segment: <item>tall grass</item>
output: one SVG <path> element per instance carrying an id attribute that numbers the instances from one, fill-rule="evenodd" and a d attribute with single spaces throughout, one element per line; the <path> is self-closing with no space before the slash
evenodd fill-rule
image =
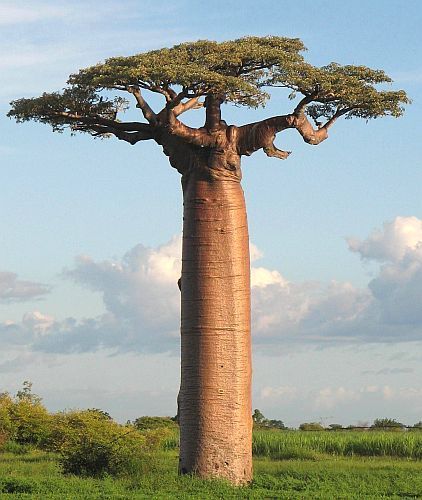
<path id="1" fill-rule="evenodd" d="M 312 458 L 320 454 L 326 454 L 344 456 L 383 456 L 418 459 L 422 459 L 422 432 L 405 432 L 371 431 L 364 432 L 356 431 L 305 432 L 297 431 L 255 431 L 253 437 L 253 455 L 262 456 L 274 459 L 303 458 Z"/>
<path id="2" fill-rule="evenodd" d="M 259 457 L 267 457 L 273 459 L 313 459 L 322 454 L 338 456 L 380 456 L 418 459 L 422 459 L 422 432 L 360 431 L 306 431 L 255 430 L 253 434 L 253 455 Z M 176 450 L 179 445 L 179 433 L 175 430 L 163 442 L 163 450 Z"/>

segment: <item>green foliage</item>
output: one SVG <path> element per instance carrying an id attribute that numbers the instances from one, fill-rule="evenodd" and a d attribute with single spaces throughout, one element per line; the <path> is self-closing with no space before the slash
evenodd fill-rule
<path id="1" fill-rule="evenodd" d="M 339 430 L 343 429 L 343 426 L 340 424 L 339 424 L 334 423 L 329 425 L 329 430 L 334 430 L 332 431 Z"/>
<path id="2" fill-rule="evenodd" d="M 32 393 L 32 383 L 25 381 L 22 389 L 18 391 L 15 397 L 12 397 L 7 393 L 0 394 L 0 432 L 8 436 L 8 438 L 15 441 L 19 444 L 27 444 L 41 446 L 46 442 L 50 433 L 51 418 L 47 410 L 42 404 L 40 397 Z"/>
<path id="3" fill-rule="evenodd" d="M 422 435 L 417 432 L 402 432 L 374 431 L 361 432 L 357 431 L 305 432 L 291 431 L 281 432 L 255 431 L 253 437 L 253 452 L 255 456 L 265 456 L 274 459 L 300 458 L 305 459 L 318 458 L 320 454 L 326 454 L 342 456 L 356 455 L 361 456 L 387 456 L 418 459 L 422 459 Z"/>
<path id="4" fill-rule="evenodd" d="M 173 85 L 181 87 L 187 95 L 224 94 L 228 102 L 253 107 L 261 106 L 269 96 L 262 89 L 276 75 L 287 74 L 293 65 L 302 61 L 302 56 L 298 53 L 305 48 L 300 40 L 281 37 L 247 37 L 233 41 L 219 42 L 204 40 L 191 43 L 184 43 L 175 46 L 127 57 L 116 57 L 108 59 L 104 63 L 82 70 L 78 73 L 70 76 L 69 81 L 71 85 L 89 86 L 95 88 L 119 89 L 131 85 L 137 85 L 148 90 L 166 92 Z"/>
<path id="5" fill-rule="evenodd" d="M 103 479 L 60 474 L 56 456 L 38 452 L 27 456 L 0 455 L 0 498 L 30 498 L 46 500 L 69 499 L 73 500 L 128 499 L 226 499 L 239 499 L 260 500 L 266 498 L 312 500 L 343 499 L 349 500 L 399 498 L 420 498 L 422 494 L 422 461 L 382 458 L 338 457 L 320 456 L 318 460 L 273 460 L 262 457 L 254 460 L 254 480 L 250 486 L 239 488 L 219 480 L 205 481 L 193 476 L 177 476 L 177 455 L 171 452 L 154 454 L 156 466 L 145 474 L 121 478 L 107 477 Z"/>
<path id="6" fill-rule="evenodd" d="M 254 428 L 259 429 L 259 428 L 276 429 L 282 430 L 287 429 L 283 422 L 280 420 L 268 419 L 263 415 L 259 409 L 255 409 L 252 416 Z"/>
<path id="7" fill-rule="evenodd" d="M 320 423 L 314 422 L 310 422 L 312 423 L 304 423 L 300 424 L 299 429 L 303 431 L 322 431 L 325 429 L 324 428 Z"/>
<path id="8" fill-rule="evenodd" d="M 253 414 L 252 417 L 254 424 L 261 424 L 265 419 L 264 415 L 262 413 L 259 409 L 255 409 Z"/>
<path id="9" fill-rule="evenodd" d="M 372 428 L 379 429 L 383 429 L 400 430 L 404 428 L 404 424 L 403 424 L 399 422 L 394 419 L 388 418 L 379 418 L 381 419 L 376 419 L 371 427 Z"/>
<path id="10" fill-rule="evenodd" d="M 64 413 L 56 418 L 52 442 L 55 449 L 60 452 L 60 462 L 64 473 L 68 473 L 83 476 L 102 477 L 107 474 L 118 476 L 138 468 L 145 462 L 146 444 L 146 438 L 134 428 L 122 426 L 98 413 L 88 410 L 76 412 Z"/>
<path id="11" fill-rule="evenodd" d="M 6 478 L 0 481 L 0 492 L 7 494 L 29 494 L 34 492 L 34 483 L 30 480 L 14 478 Z"/>
<path id="12" fill-rule="evenodd" d="M 149 416 L 143 416 L 136 419 L 133 423 L 134 427 L 140 431 L 159 429 L 169 429 L 173 430 L 178 428 L 177 423 L 169 417 L 161 417 L 157 416 L 153 417 Z"/>
<path id="13" fill-rule="evenodd" d="M 398 118 L 404 112 L 403 106 L 411 102 L 404 91 L 379 89 L 379 85 L 392 83 L 390 77 L 380 70 L 374 70 L 364 66 L 342 65 L 334 62 L 319 68 L 305 62 L 301 53 L 305 48 L 300 39 L 274 36 L 248 37 L 222 42 L 201 40 L 125 57 L 113 57 L 100 64 L 83 69 L 69 77 L 68 86 L 61 92 L 45 93 L 40 97 L 13 101 L 8 116 L 19 122 L 34 120 L 51 125 L 54 131 L 61 132 L 65 128 L 107 136 L 107 131 L 100 131 L 91 124 L 106 126 L 105 120 L 115 121 L 118 113 L 127 110 L 128 102 L 120 96 L 110 97 L 110 92 L 123 91 L 131 93 L 134 87 L 162 94 L 169 106 L 186 98 L 211 95 L 220 96 L 227 102 L 254 108 L 265 104 L 270 95 L 265 89 L 276 87 L 291 89 L 291 99 L 299 94 L 308 98 L 307 113 L 316 120 L 321 117 L 331 118 L 343 114 L 348 118 L 357 117 L 367 119 L 390 115 Z"/>
<path id="14" fill-rule="evenodd" d="M 113 120 L 119 111 L 125 111 L 128 107 L 128 102 L 120 97 L 109 99 L 101 95 L 94 89 L 90 87 L 74 86 L 63 89 L 63 92 L 43 93 L 40 97 L 28 99 L 23 98 L 16 100 L 11 103 L 13 108 L 8 114 L 9 117 L 13 117 L 19 123 L 30 121 L 34 121 L 51 125 L 54 132 L 61 132 L 70 125 L 71 131 L 84 131 L 77 126 L 74 120 L 69 117 L 70 113 L 82 116 L 101 117 L 104 119 Z"/>

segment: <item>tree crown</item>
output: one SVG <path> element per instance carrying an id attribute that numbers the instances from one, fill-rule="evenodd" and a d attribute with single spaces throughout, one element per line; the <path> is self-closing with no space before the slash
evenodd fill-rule
<path id="1" fill-rule="evenodd" d="M 327 130 L 340 116 L 370 119 L 388 115 L 398 117 L 404 113 L 404 105 L 411 102 L 404 91 L 379 89 L 381 84 L 391 84 L 391 78 L 382 71 L 365 67 L 332 63 L 318 68 L 306 62 L 301 53 L 306 50 L 300 39 L 273 36 L 261 37 L 250 36 L 231 41 L 219 42 L 202 40 L 125 57 L 112 57 L 102 63 L 83 69 L 69 77 L 68 86 L 61 92 L 44 93 L 41 97 L 16 99 L 7 115 L 19 122 L 34 120 L 51 125 L 54 131 L 62 132 L 65 128 L 103 137 L 113 135 L 134 145 L 138 140 L 153 139 L 163 145 L 162 130 L 188 143 L 207 147 L 216 145 L 216 140 L 210 138 L 210 134 L 223 126 L 220 114 L 220 105 L 224 102 L 250 107 L 263 106 L 269 97 L 268 88 L 281 87 L 290 89 L 290 98 L 294 100 L 297 96 L 301 99 L 291 114 L 262 121 L 260 129 L 244 126 L 239 136 L 242 143 L 238 148 L 239 154 L 248 154 L 262 147 L 271 157 L 286 158 L 288 153 L 277 150 L 270 142 L 276 133 L 286 128 L 297 128 L 307 143 L 317 144 L 327 137 Z M 176 118 L 185 111 L 206 107 L 207 121 L 202 129 L 190 129 Z M 126 97 L 135 98 L 136 106 L 142 110 L 144 122 L 124 122 L 119 118 L 131 102 L 119 92 L 126 92 Z M 153 111 L 144 98 L 144 91 L 162 94 L 165 106 L 158 113 Z M 319 130 L 315 130 L 304 119 L 305 114 L 314 121 Z"/>

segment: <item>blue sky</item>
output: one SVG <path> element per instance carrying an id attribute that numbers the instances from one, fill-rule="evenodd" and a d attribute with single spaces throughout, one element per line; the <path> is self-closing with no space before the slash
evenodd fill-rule
<path id="1" fill-rule="evenodd" d="M 278 146 L 294 152 L 285 163 L 258 153 L 242 162 L 253 253 L 254 407 L 293 426 L 304 420 L 327 420 L 349 423 L 386 416 L 413 423 L 422 418 L 422 307 L 422 242 L 421 159 L 422 44 L 420 33 L 422 6 L 418 0 L 400 1 L 269 1 L 258 7 L 255 2 L 208 2 L 206 7 L 191 1 L 157 2 L 141 1 L 0 1 L 0 212 L 0 390 L 14 391 L 28 378 L 52 410 L 67 407 L 102 407 L 121 420 L 145 414 L 174 414 L 178 380 L 178 293 L 173 286 L 180 267 L 181 197 L 179 178 L 157 145 L 146 143 L 133 147 L 116 141 L 54 133 L 40 124 L 18 125 L 4 117 L 10 100 L 62 88 L 70 73 L 114 55 L 127 55 L 188 40 L 206 39 L 223 40 L 251 34 L 300 37 L 309 49 L 305 56 L 312 64 L 361 64 L 385 70 L 394 80 L 393 88 L 405 88 L 413 101 L 402 119 L 338 121 L 326 141 L 316 148 L 306 145 L 291 130 L 276 138 Z M 223 110 L 227 122 L 240 124 L 291 111 L 292 104 L 278 88 L 265 109 L 249 110 L 225 106 Z"/>

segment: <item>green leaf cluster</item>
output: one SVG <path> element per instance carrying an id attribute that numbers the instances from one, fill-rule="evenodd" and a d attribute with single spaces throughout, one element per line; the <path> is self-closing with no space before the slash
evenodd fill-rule
<path id="1" fill-rule="evenodd" d="M 281 37 L 246 37 L 232 41 L 220 42 L 204 40 L 176 45 L 172 48 L 166 48 L 138 54 L 128 57 L 115 57 L 108 59 L 103 63 L 80 71 L 70 77 L 69 84 L 108 89 L 123 89 L 129 85 L 136 85 L 155 92 L 167 92 L 173 86 L 181 87 L 187 96 L 198 96 L 212 94 L 224 94 L 226 101 L 241 105 L 256 107 L 263 104 L 270 95 L 261 89 L 276 75 L 288 74 L 292 67 L 303 60 L 299 52 L 305 48 L 300 40 Z"/>
<path id="2" fill-rule="evenodd" d="M 375 70 L 364 66 L 342 65 L 335 63 L 317 67 L 305 62 L 302 53 L 306 49 L 300 39 L 272 36 L 258 37 L 250 36 L 234 40 L 219 42 L 204 40 L 179 44 L 173 47 L 141 53 L 130 56 L 112 57 L 99 64 L 83 69 L 69 77 L 68 86 L 61 92 L 44 93 L 41 97 L 13 100 L 8 116 L 22 122 L 33 120 L 52 125 L 54 131 L 60 132 L 66 127 L 75 130 L 106 135 L 106 131 L 98 131 L 95 126 L 99 119 L 117 121 L 117 114 L 127 109 L 128 103 L 120 94 L 111 98 L 111 92 L 126 91 L 131 94 L 134 87 L 162 94 L 168 103 L 175 105 L 182 100 L 209 95 L 220 96 L 227 102 L 254 108 L 263 105 L 269 97 L 268 88 L 283 87 L 291 90 L 290 98 L 298 96 L 306 99 L 306 113 L 316 121 L 322 117 L 329 119 L 342 115 L 367 119 L 389 115 L 399 118 L 410 101 L 404 90 L 384 90 L 380 86 L 391 83 L 391 78 L 381 70 Z M 87 125 L 86 119 L 92 120 Z"/>
<path id="3" fill-rule="evenodd" d="M 0 394 L 0 433 L 19 444 L 42 446 L 46 441 L 50 433 L 51 417 L 46 408 L 42 405 L 41 398 L 32 393 L 32 383 L 25 381 L 22 389 L 18 391 L 15 397 L 7 393 Z"/>
<path id="4" fill-rule="evenodd" d="M 72 130 L 76 130 L 85 131 L 71 125 L 77 123 L 75 116 L 96 118 L 100 117 L 105 119 L 114 120 L 118 112 L 127 110 L 128 102 L 121 97 L 116 97 L 112 99 L 105 97 L 91 87 L 79 85 L 71 85 L 61 92 L 43 93 L 40 97 L 27 99 L 23 98 L 11 102 L 12 109 L 9 111 L 8 116 L 13 118 L 19 123 L 30 121 L 35 121 L 51 125 L 54 132 L 61 132 L 70 124 Z"/>
<path id="5" fill-rule="evenodd" d="M 289 86 L 307 96 L 314 94 L 313 99 L 314 103 L 308 106 L 307 113 L 314 119 L 321 117 L 331 118 L 338 111 L 344 113 L 347 118 L 356 117 L 368 119 L 389 115 L 399 117 L 404 113 L 404 104 L 409 104 L 410 100 L 403 90 L 393 91 L 378 90 L 378 85 L 392 82 L 391 78 L 381 70 L 374 70 L 364 66 L 354 66 L 350 65 L 342 66 L 334 62 L 320 68 L 315 68 L 308 65 L 292 78 Z"/>

